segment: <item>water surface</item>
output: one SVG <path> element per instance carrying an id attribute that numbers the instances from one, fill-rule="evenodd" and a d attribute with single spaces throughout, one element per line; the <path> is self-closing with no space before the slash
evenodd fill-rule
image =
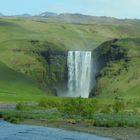
<path id="1" fill-rule="evenodd" d="M 94 135 L 84 133 L 68 131 L 63 130 L 59 129 L 45 127 L 39 126 L 20 125 L 13 124 L 6 122 L 2 120 L 0 120 L 0 140 L 114 140 L 110 138 L 101 137 Z"/>

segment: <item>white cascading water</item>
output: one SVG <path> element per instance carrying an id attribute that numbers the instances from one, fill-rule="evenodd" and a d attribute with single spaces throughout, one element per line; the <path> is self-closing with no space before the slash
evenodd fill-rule
<path id="1" fill-rule="evenodd" d="M 91 75 L 91 69 L 92 53 L 89 51 L 70 51 L 69 50 L 67 59 L 68 73 L 68 89 L 67 96 L 72 97 L 79 97 L 88 98 L 89 96 L 90 89 Z"/>

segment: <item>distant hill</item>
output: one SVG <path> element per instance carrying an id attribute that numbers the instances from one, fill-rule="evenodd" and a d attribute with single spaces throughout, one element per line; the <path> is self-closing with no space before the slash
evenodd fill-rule
<path id="1" fill-rule="evenodd" d="M 27 13 L 26 13 L 19 15 L 13 15 L 11 16 L 18 17 L 26 17 L 24 18 L 29 17 L 35 19 L 33 20 L 38 20 L 39 17 L 39 21 L 44 20 L 45 20 L 45 17 L 47 21 L 54 22 L 63 22 L 67 23 L 82 24 L 102 24 L 100 25 L 108 24 L 112 24 L 110 25 L 114 24 L 116 25 L 121 24 L 126 25 L 127 23 L 127 25 L 136 22 L 134 23 L 139 23 L 140 21 L 140 19 L 119 19 L 114 17 L 100 16 L 86 15 L 78 13 L 63 13 L 59 14 L 52 12 L 43 12 L 43 13 L 36 15 L 31 15 Z M 1 12 L 0 15 L 0 16 L 4 16 Z"/>
<path id="2" fill-rule="evenodd" d="M 63 13 L 61 14 L 60 14 L 54 17 L 49 17 L 48 20 L 54 22 L 60 22 L 71 23 L 80 24 L 78 23 L 83 24 L 103 24 L 101 25 L 108 24 L 117 24 L 115 25 L 122 24 L 124 25 L 129 24 L 136 22 L 134 23 L 140 22 L 140 20 L 138 19 L 119 19 L 112 17 L 101 16 L 97 16 L 85 15 L 76 13 L 72 14 L 67 13 Z"/>
<path id="3" fill-rule="evenodd" d="M 14 15 L 17 17 L 29 17 L 33 16 L 27 13 L 26 13 L 19 15 Z"/>
<path id="4" fill-rule="evenodd" d="M 57 16 L 57 13 L 49 12 L 44 12 L 40 14 L 37 16 L 44 17 L 53 17 Z"/>

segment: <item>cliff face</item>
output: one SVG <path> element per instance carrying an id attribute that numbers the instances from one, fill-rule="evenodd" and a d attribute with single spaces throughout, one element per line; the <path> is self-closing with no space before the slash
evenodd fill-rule
<path id="1" fill-rule="evenodd" d="M 49 50 L 41 52 L 41 56 L 45 59 L 46 62 L 44 63 L 47 63 L 47 72 L 48 82 L 47 80 L 48 85 L 55 88 L 60 87 L 58 86 L 64 87 L 67 82 L 67 53 L 66 51 L 62 51 L 52 50 L 49 49 Z"/>
<path id="2" fill-rule="evenodd" d="M 109 81 L 116 78 L 127 71 L 129 66 L 129 62 L 131 59 L 128 55 L 129 48 L 118 43 L 121 40 L 116 39 L 109 41 L 105 42 L 95 49 L 92 54 L 93 58 L 92 75 L 92 81 L 90 97 L 91 97 L 102 94 L 105 88 L 110 85 Z M 65 93 L 67 86 L 67 80 L 68 82 L 67 75 L 67 51 L 61 50 L 51 49 L 50 47 L 46 49 L 48 50 L 42 51 L 40 53 L 44 60 L 46 68 L 46 74 L 44 75 L 45 79 L 44 81 L 50 89 L 53 89 L 54 93 L 57 94 L 57 91 L 63 92 L 64 91 Z M 118 90 L 118 88 L 113 88 L 114 92 Z"/>
<path id="3" fill-rule="evenodd" d="M 16 71 L 18 71 L 21 73 L 25 74 L 36 82 L 39 87 L 45 91 L 46 91 L 46 94 L 56 95 L 56 90 L 58 86 L 61 86 L 62 89 L 66 85 L 67 77 L 67 50 L 64 50 L 64 49 L 63 45 L 55 44 L 50 42 L 37 40 L 19 40 L 21 41 L 17 41 L 16 44 L 18 44 L 12 51 L 12 56 L 14 56 L 14 59 L 11 59 L 11 62 L 9 63 L 10 67 Z M 10 42 L 8 43 L 12 45 L 12 42 Z M 13 46 L 15 46 L 15 43 L 14 41 Z"/>
<path id="4" fill-rule="evenodd" d="M 97 71 L 96 74 L 96 84 L 94 88 L 92 90 L 90 94 L 90 97 L 96 96 L 103 97 L 113 98 L 117 96 L 121 96 L 122 97 L 132 95 L 132 97 L 136 96 L 138 93 L 139 86 L 137 85 L 140 84 L 140 79 L 136 76 L 140 75 L 140 73 L 138 70 L 140 67 L 140 62 L 139 64 L 140 56 L 139 58 L 140 51 L 139 49 L 140 43 L 138 39 L 125 39 L 117 40 L 119 39 L 115 39 L 111 41 L 108 41 L 102 44 L 93 51 L 93 55 L 94 59 L 95 60 L 97 65 L 96 66 Z M 138 89 L 134 91 L 131 90 L 136 89 Z"/>

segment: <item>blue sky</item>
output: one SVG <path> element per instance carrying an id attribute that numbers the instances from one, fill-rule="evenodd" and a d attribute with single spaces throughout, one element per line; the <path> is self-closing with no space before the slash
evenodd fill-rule
<path id="1" fill-rule="evenodd" d="M 122 18 L 139 18 L 140 20 L 140 0 L 0 0 L 0 13 L 6 14 L 7 15 L 11 15 L 27 13 L 32 14 L 38 14 L 42 12 L 48 11 L 60 13 L 81 13 L 90 15 L 101 16 L 108 16 Z"/>

